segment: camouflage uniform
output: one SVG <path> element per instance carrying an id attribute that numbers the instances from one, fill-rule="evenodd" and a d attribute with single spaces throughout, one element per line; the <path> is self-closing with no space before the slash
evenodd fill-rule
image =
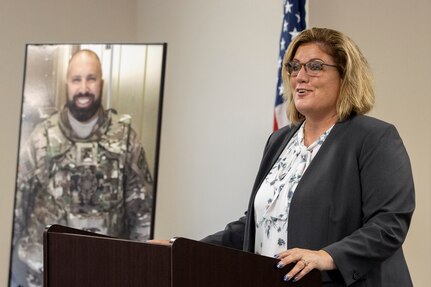
<path id="1" fill-rule="evenodd" d="M 29 271 L 27 279 L 29 286 L 40 286 L 42 278 L 42 239 L 45 226 L 56 223 L 122 238 L 138 240 L 149 239 L 153 202 L 152 179 L 149 172 L 143 149 L 138 140 L 135 132 L 131 127 L 131 118 L 127 115 L 119 116 L 113 111 L 100 110 L 98 121 L 91 135 L 85 139 L 76 138 L 68 121 L 67 108 L 60 113 L 56 114 L 37 126 L 23 150 L 20 158 L 15 215 L 15 245 L 19 259 L 24 262 Z"/>

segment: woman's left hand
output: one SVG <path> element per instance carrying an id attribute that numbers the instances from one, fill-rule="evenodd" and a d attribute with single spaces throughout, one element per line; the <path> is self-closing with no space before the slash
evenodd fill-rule
<path id="1" fill-rule="evenodd" d="M 330 270 L 336 269 L 336 266 L 332 258 L 326 251 L 322 250 L 317 251 L 297 248 L 293 248 L 279 253 L 275 257 L 281 260 L 279 262 L 277 265 L 278 268 L 282 268 L 288 264 L 295 263 L 294 267 L 285 275 L 284 280 L 288 281 L 292 279 L 295 282 L 301 279 L 313 269 L 317 269 L 321 271 Z"/>

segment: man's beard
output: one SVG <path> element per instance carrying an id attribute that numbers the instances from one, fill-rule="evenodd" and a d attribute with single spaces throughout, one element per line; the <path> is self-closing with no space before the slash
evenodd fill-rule
<path id="1" fill-rule="evenodd" d="M 69 110 L 74 118 L 81 122 L 85 122 L 91 119 L 97 112 L 101 106 L 101 96 L 99 97 L 95 100 L 95 95 L 91 93 L 87 93 L 83 94 L 81 93 L 76 95 L 75 95 L 72 100 L 67 99 L 67 106 Z M 78 107 L 75 103 L 78 97 L 90 97 L 92 102 L 90 106 L 84 108 Z"/>

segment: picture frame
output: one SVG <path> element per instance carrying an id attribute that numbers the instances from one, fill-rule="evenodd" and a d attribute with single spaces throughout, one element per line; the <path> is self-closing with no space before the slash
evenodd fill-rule
<path id="1" fill-rule="evenodd" d="M 136 240 L 153 238 L 162 116 L 163 96 L 167 49 L 167 43 L 151 43 L 127 44 L 109 43 L 95 44 L 80 43 L 76 44 L 26 44 L 19 144 L 10 261 L 9 287 L 26 286 L 42 286 L 38 274 L 43 272 L 43 263 L 39 239 L 46 224 L 60 224 L 102 233 L 110 236 Z M 96 62 L 100 62 L 100 90 L 101 106 L 90 120 L 79 120 L 75 123 L 73 108 L 77 109 L 91 97 L 83 91 L 76 101 L 71 87 L 76 73 L 82 86 L 78 90 L 88 90 L 90 96 L 92 90 L 86 86 L 98 73 Z M 78 62 L 79 54 L 98 61 L 92 61 L 90 72 L 84 68 L 85 64 L 72 69 L 72 64 Z M 90 135 L 79 138 L 78 133 L 91 124 Z M 92 105 L 98 99 L 93 94 Z"/>

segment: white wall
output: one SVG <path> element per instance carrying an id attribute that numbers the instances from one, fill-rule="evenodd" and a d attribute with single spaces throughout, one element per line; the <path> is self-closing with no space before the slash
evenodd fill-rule
<path id="1" fill-rule="evenodd" d="M 142 14 L 138 21 L 138 38 L 168 42 L 167 65 L 162 134 L 160 175 L 156 221 L 156 236 L 164 238 L 179 235 L 199 239 L 224 227 L 225 223 L 238 218 L 246 209 L 251 188 L 265 142 L 272 129 L 273 104 L 275 100 L 275 92 L 279 34 L 281 26 L 281 3 L 271 4 L 266 0 L 206 1 L 195 0 L 173 1 L 146 0 L 138 7 Z"/>
<path id="2" fill-rule="evenodd" d="M 237 218 L 245 210 L 250 190 L 265 141 L 271 130 L 279 34 L 281 26 L 282 1 L 252 0 L 140 0 L 136 1 L 112 0 L 75 1 L 62 3 L 53 0 L 37 1 L 24 1 L 2 0 L 0 7 L 0 34 L 3 38 L 0 59 L 0 99 L 1 155 L 0 178 L 2 199 L 0 203 L 0 230 L 11 231 L 13 198 L 24 58 L 24 44 L 28 42 L 168 42 L 168 51 L 156 224 L 156 237 L 185 236 L 198 239 L 223 227 L 226 222 Z M 405 248 L 415 286 L 431 286 L 428 277 L 431 269 L 430 232 L 430 166 L 431 156 L 429 151 L 431 115 L 426 109 L 430 106 L 431 42 L 429 34 L 431 5 L 430 0 L 416 0 L 414 5 L 400 0 L 362 1 L 327 0 L 323 1 L 311 1 L 309 17 L 312 25 L 327 26 L 341 30 L 350 35 L 362 48 L 375 72 L 377 96 L 377 103 L 373 115 L 396 124 L 404 140 L 412 160 L 417 191 L 418 206 Z M 10 236 L 0 236 L 0 285 L 6 286 Z"/>

